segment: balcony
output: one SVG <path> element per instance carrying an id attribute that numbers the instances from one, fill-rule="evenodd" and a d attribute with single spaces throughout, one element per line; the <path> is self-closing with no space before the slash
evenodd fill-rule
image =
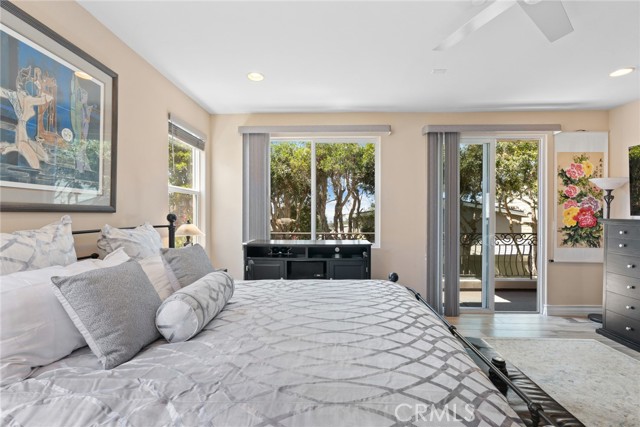
<path id="1" fill-rule="evenodd" d="M 369 242 L 374 243 L 375 232 L 359 232 L 355 233 L 343 232 L 316 232 L 316 240 L 368 240 Z M 281 232 L 271 231 L 270 236 L 271 240 L 309 240 L 311 237 L 311 232 Z"/>
<path id="2" fill-rule="evenodd" d="M 537 279 L 537 233 L 495 233 L 495 278 L 520 278 Z M 482 233 L 462 233 L 460 237 L 460 278 L 467 277 L 482 278 Z"/>
<path id="3" fill-rule="evenodd" d="M 495 233 L 495 298 L 494 302 L 496 311 L 524 311 L 531 312 L 536 311 L 537 277 L 537 233 Z M 482 235 L 478 233 L 465 233 L 460 235 L 460 301 L 462 307 L 479 307 L 482 296 Z"/>

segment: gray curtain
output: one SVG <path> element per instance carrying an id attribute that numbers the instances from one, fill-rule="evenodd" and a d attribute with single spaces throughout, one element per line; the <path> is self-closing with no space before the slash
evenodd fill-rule
<path id="1" fill-rule="evenodd" d="M 427 132 L 428 171 L 427 196 L 428 212 L 427 235 L 427 302 L 439 312 L 449 316 L 459 316 L 459 310 L 459 186 L 459 148 L 460 134 L 456 132 Z"/>
<path id="2" fill-rule="evenodd" d="M 254 240 L 268 240 L 270 235 L 269 213 L 270 209 L 270 173 L 269 169 L 270 137 L 269 133 L 244 133 L 243 138 L 243 242 Z"/>

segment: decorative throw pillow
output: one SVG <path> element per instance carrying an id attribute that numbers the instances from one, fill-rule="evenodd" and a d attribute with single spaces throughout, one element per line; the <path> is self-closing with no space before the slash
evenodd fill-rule
<path id="1" fill-rule="evenodd" d="M 162 241 L 160 235 L 148 222 L 132 230 L 124 229 L 120 229 L 109 226 L 108 224 L 103 227 L 101 237 L 97 240 L 97 245 L 100 255 L 103 256 L 114 251 L 119 248 L 123 248 L 130 257 L 135 260 L 141 260 L 148 257 L 159 254 L 159 251 L 162 246 Z"/>
<path id="2" fill-rule="evenodd" d="M 28 378 L 33 368 L 49 364 L 66 356 L 76 349 L 85 346 L 86 342 L 52 291 L 51 286 L 51 276 L 74 275 L 88 271 L 118 265 L 130 258 L 122 251 L 116 251 L 104 260 L 85 260 L 65 266 L 54 266 L 41 269 L 14 273 L 2 277 L 0 289 L 0 369 L 1 386 Z"/>
<path id="3" fill-rule="evenodd" d="M 52 278 L 54 293 L 75 325 L 83 336 L 90 348 L 106 369 L 111 369 L 131 359 L 145 346 L 158 338 L 158 332 L 155 326 L 155 313 L 162 302 L 139 263 L 131 260 L 117 266 L 83 273 L 75 276 Z"/>
<path id="4" fill-rule="evenodd" d="M 186 341 L 200 332 L 224 307 L 233 294 L 234 290 L 234 282 L 232 277 L 223 271 L 216 271 L 205 276 L 190 285 L 175 292 L 159 307 L 156 316 L 156 327 L 166 340 L 172 343 Z"/>
<path id="5" fill-rule="evenodd" d="M 139 261 L 142 268 L 163 302 L 168 297 L 176 290 L 170 280 L 168 268 L 165 264 L 162 256 L 158 254 Z"/>
<path id="6" fill-rule="evenodd" d="M 57 265 L 65 266 L 77 261 L 71 226 L 71 218 L 67 214 L 59 220 L 36 230 L 26 230 L 0 234 L 0 276 L 21 271 L 34 270 Z"/>
<path id="7" fill-rule="evenodd" d="M 181 287 L 185 287 L 193 283 L 208 274 L 215 271 L 211 262 L 203 247 L 198 244 L 181 248 L 161 249 L 162 255 L 172 271 Z"/>

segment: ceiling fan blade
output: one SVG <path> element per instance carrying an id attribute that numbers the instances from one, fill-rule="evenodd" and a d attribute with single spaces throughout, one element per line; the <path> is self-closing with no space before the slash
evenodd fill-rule
<path id="1" fill-rule="evenodd" d="M 574 31 L 565 9 L 561 1 L 542 1 L 535 3 L 527 3 L 521 0 L 518 3 L 526 13 L 551 43 Z"/>
<path id="2" fill-rule="evenodd" d="M 513 6 L 517 2 L 514 0 L 497 0 L 485 8 L 458 29 L 446 38 L 432 50 L 437 51 L 442 51 L 450 48 L 464 39 L 468 35 L 482 27 L 495 18 Z"/>

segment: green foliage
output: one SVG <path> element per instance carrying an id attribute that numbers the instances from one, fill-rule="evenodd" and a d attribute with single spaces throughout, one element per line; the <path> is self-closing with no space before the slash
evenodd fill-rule
<path id="1" fill-rule="evenodd" d="M 329 233 L 335 238 L 351 238 L 355 233 L 371 226 L 373 214 L 364 212 L 362 205 L 363 198 L 375 194 L 375 144 L 341 143 L 317 143 L 316 148 L 316 197 L 317 209 L 316 227 L 319 234 Z M 273 231 L 290 232 L 309 232 L 311 228 L 311 143 L 302 141 L 284 141 L 271 143 L 271 226 Z M 332 218 L 327 218 L 326 205 L 331 202 L 336 203 Z M 343 211 L 346 206 L 350 206 L 346 219 Z"/>
<path id="2" fill-rule="evenodd" d="M 563 246 L 570 246 L 574 247 L 585 246 L 591 248 L 599 248 L 603 232 L 603 228 L 601 223 L 597 223 L 596 226 L 589 228 L 584 228 L 577 225 L 571 227 L 567 226 L 563 226 L 561 229 L 562 235 L 562 242 Z"/>
<path id="3" fill-rule="evenodd" d="M 287 142 L 276 142 L 271 144 L 271 227 L 273 231 L 294 232 L 308 232 L 311 228 L 311 144 L 307 142 Z"/>
<path id="4" fill-rule="evenodd" d="M 537 228 L 538 198 L 538 142 L 530 140 L 507 140 L 496 142 L 496 164 L 495 189 L 496 203 L 506 214 L 512 233 L 515 219 L 510 207 L 515 200 L 529 204 L 532 214 L 532 227 Z M 471 218 L 462 224 L 462 232 L 476 233 L 481 220 L 483 161 L 483 144 L 471 144 L 461 146 L 460 157 L 460 193 L 461 201 L 473 204 L 474 208 Z"/>
<path id="5" fill-rule="evenodd" d="M 459 176 L 460 182 L 460 196 L 461 202 L 471 203 L 472 207 L 469 218 L 465 215 L 461 215 L 462 223 L 462 232 L 469 233 L 477 233 L 482 213 L 482 194 L 483 190 L 482 186 L 483 164 L 483 146 L 479 144 L 471 144 L 467 145 L 462 145 L 460 151 L 460 172 Z"/>
<path id="6" fill-rule="evenodd" d="M 169 166 L 169 184 L 173 186 L 188 188 L 192 188 L 193 184 L 193 148 L 189 145 L 181 142 L 170 137 L 168 146 Z"/>

